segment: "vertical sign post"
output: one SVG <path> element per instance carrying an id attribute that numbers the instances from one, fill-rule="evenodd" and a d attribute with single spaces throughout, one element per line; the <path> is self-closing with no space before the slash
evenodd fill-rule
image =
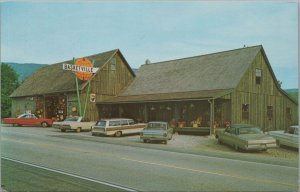
<path id="1" fill-rule="evenodd" d="M 75 60 L 75 58 L 73 58 L 73 64 L 68 64 L 64 63 L 63 66 L 63 70 L 69 70 L 74 72 L 76 77 L 75 80 L 76 85 L 76 89 L 78 105 L 78 111 L 80 116 L 85 117 L 87 105 L 87 99 L 89 95 L 90 89 L 90 80 L 93 75 L 97 72 L 98 68 L 93 68 L 94 62 L 94 60 L 92 64 L 87 58 L 82 58 Z M 86 94 L 85 99 L 83 114 L 82 113 L 81 101 L 80 96 L 78 79 L 80 79 L 82 81 L 88 81 L 88 85 Z"/>

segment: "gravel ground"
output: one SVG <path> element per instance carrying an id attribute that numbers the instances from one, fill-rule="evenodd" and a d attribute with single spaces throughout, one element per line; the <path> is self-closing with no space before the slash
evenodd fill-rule
<path id="1" fill-rule="evenodd" d="M 176 146 L 180 146 L 186 148 L 200 148 L 204 150 L 209 150 L 213 151 L 213 150 L 217 151 L 230 152 L 234 152 L 235 150 L 229 146 L 218 144 L 217 139 L 216 140 L 214 136 L 199 136 L 185 135 L 181 135 L 175 134 L 173 138 L 177 142 L 172 142 L 172 145 Z M 280 158 L 289 159 L 298 159 L 299 153 L 298 155 L 298 150 L 290 148 L 281 148 L 277 147 L 279 148 L 268 149 L 267 151 L 263 152 L 251 152 L 263 156 L 276 157 Z"/>
<path id="2" fill-rule="evenodd" d="M 173 148 L 177 148 L 193 150 L 199 150 L 208 151 L 225 152 L 232 153 L 232 152 L 236 153 L 236 151 L 232 148 L 226 145 L 222 145 L 218 143 L 214 136 L 205 136 L 183 135 L 179 135 L 175 132 L 171 141 L 169 141 L 166 147 Z M 279 148 L 268 149 L 267 151 L 262 152 L 258 151 L 250 152 L 239 152 L 242 153 L 254 153 L 255 155 L 273 157 L 285 159 L 289 159 L 293 160 L 298 159 L 298 150 L 290 148 L 281 148 L 277 147 Z M 137 142 L 141 142 L 138 135 L 134 135 L 136 136 L 129 136 L 122 137 L 122 139 L 127 140 L 129 141 L 127 142 L 133 142 L 133 141 Z"/>

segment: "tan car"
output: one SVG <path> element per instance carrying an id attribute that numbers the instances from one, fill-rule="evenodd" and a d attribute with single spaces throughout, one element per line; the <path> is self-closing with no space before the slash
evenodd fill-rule
<path id="1" fill-rule="evenodd" d="M 275 138 L 276 138 L 277 144 L 279 147 L 282 146 L 286 146 L 295 148 L 299 149 L 299 126 L 297 125 L 293 125 L 295 126 L 290 126 L 284 131 L 270 131 L 268 134 Z"/>
<path id="2" fill-rule="evenodd" d="M 236 125 L 232 125 L 224 130 L 217 130 L 215 135 L 218 140 L 219 143 L 228 145 L 234 147 L 235 150 L 258 150 L 265 151 L 270 148 L 274 148 L 277 147 L 275 138 L 273 138 L 273 137 L 263 133 L 261 129 L 257 127 L 252 125 L 242 124 L 234 124 Z"/>
<path id="3" fill-rule="evenodd" d="M 52 127 L 57 128 L 61 130 L 61 132 L 72 131 L 80 132 L 83 131 L 91 131 L 91 127 L 97 122 L 85 121 L 83 121 L 82 117 L 78 116 L 73 116 L 65 119 L 64 121 L 60 122 L 54 122 L 52 126 Z"/>

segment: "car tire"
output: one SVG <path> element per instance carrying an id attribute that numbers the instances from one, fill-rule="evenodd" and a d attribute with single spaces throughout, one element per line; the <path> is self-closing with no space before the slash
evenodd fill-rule
<path id="1" fill-rule="evenodd" d="M 47 127 L 48 126 L 47 122 L 42 122 L 41 125 L 43 128 Z"/>
<path id="2" fill-rule="evenodd" d="M 116 138 L 117 137 L 121 137 L 122 136 L 122 132 L 120 131 L 119 131 L 115 133 Z"/>
<path id="3" fill-rule="evenodd" d="M 281 145 L 279 141 L 277 139 L 276 143 L 279 148 Z"/>
<path id="4" fill-rule="evenodd" d="M 66 130 L 65 129 L 61 129 L 61 132 L 66 132 Z"/>
<path id="5" fill-rule="evenodd" d="M 165 144 L 167 144 L 167 140 L 166 140 L 162 142 Z"/>
<path id="6" fill-rule="evenodd" d="M 80 133 L 81 132 L 81 128 L 79 127 L 77 127 L 76 130 L 77 133 Z"/>
<path id="7" fill-rule="evenodd" d="M 143 139 L 143 142 L 145 143 L 149 142 L 145 139 Z"/>
<path id="8" fill-rule="evenodd" d="M 260 151 L 266 152 L 267 150 L 268 149 L 263 149 Z"/>
<path id="9" fill-rule="evenodd" d="M 222 144 L 222 141 L 219 139 L 217 140 L 219 144 Z"/>
<path id="10" fill-rule="evenodd" d="M 236 145 L 234 145 L 234 149 L 237 151 L 239 151 L 240 150 L 238 146 Z"/>

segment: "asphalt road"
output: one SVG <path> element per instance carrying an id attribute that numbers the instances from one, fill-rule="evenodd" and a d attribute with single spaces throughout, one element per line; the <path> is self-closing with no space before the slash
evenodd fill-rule
<path id="1" fill-rule="evenodd" d="M 62 133 L 52 128 L 30 128 L 2 127 L 1 154 L 4 157 L 30 163 L 27 165 L 2 159 L 2 184 L 6 190 L 11 191 L 25 190 L 28 184 L 28 191 L 54 191 L 52 187 L 57 191 L 75 191 L 67 186 L 61 185 L 59 181 L 70 181 L 79 185 L 69 186 L 81 191 L 91 190 L 98 191 L 110 190 L 112 186 L 105 186 L 105 183 L 125 187 L 124 189 L 115 188 L 121 190 L 131 189 L 139 191 L 298 191 L 298 166 L 291 166 L 289 160 L 279 159 L 282 163 L 274 164 L 269 164 L 264 161 L 253 161 L 234 158 L 240 154 L 238 152 L 231 153 L 233 158 L 228 158 L 228 152 L 224 158 L 220 155 L 195 154 L 178 152 L 171 150 L 165 144 L 146 144 L 132 139 L 133 146 L 129 141 L 121 138 L 94 137 L 87 133 Z M 9 187 L 9 181 L 12 176 L 18 178 L 17 183 L 15 188 Z M 46 186 L 38 190 L 34 185 Z M 80 190 L 80 186 L 87 186 L 86 189 Z M 49 171 L 37 167 L 48 167 Z M 33 183 L 35 177 L 40 179 Z M 58 170 L 58 173 L 50 170 Z M 104 182 L 101 185 L 98 181 Z M 18 171 L 20 169 L 26 171 Z M 86 178 L 90 178 L 89 182 Z"/>

